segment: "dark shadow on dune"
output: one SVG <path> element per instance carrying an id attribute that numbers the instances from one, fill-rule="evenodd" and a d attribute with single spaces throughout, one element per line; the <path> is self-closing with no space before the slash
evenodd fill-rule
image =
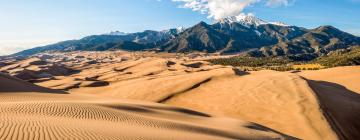
<path id="1" fill-rule="evenodd" d="M 118 110 L 123 110 L 132 112 L 145 113 L 151 113 L 156 112 L 152 110 L 144 107 L 129 106 L 127 105 L 104 105 L 104 107 L 106 107 Z"/>
<path id="2" fill-rule="evenodd" d="M 282 133 L 273 129 L 257 124 L 252 125 L 246 126 L 245 127 L 256 130 L 268 132 L 274 132 L 284 136 L 289 140 L 300 140 L 299 138 L 293 137 Z"/>
<path id="3" fill-rule="evenodd" d="M 184 64 L 180 64 L 186 67 L 193 68 L 199 68 L 203 65 L 205 64 L 201 62 L 191 62 L 193 63 Z"/>
<path id="4" fill-rule="evenodd" d="M 233 68 L 233 70 L 237 76 L 241 76 L 251 74 L 249 73 L 236 68 Z"/>
<path id="5" fill-rule="evenodd" d="M 307 80 L 310 86 L 315 92 L 317 96 L 324 114 L 328 121 L 332 126 L 333 130 L 337 133 L 338 137 L 343 140 L 351 140 L 360 139 L 360 94 L 352 91 L 341 85 L 335 83 L 320 81 Z"/>
<path id="6" fill-rule="evenodd" d="M 126 70 L 131 68 L 133 66 L 131 66 L 127 67 L 118 69 L 120 68 L 114 68 L 113 70 L 116 72 L 122 72 L 126 71 Z"/>
<path id="7" fill-rule="evenodd" d="M 52 80 L 56 80 L 56 78 L 52 77 L 51 78 L 37 79 L 27 80 L 27 82 L 34 83 L 39 83 L 48 81 Z"/>
<path id="8" fill-rule="evenodd" d="M 153 109 L 166 111 L 170 111 L 175 112 L 182 113 L 190 115 L 198 116 L 203 117 L 211 117 L 210 115 L 200 112 L 187 109 L 180 108 L 174 107 L 167 107 L 163 106 L 165 107 L 157 106 L 141 106 L 143 107 Z"/>
<path id="9" fill-rule="evenodd" d="M 69 75 L 68 73 L 67 76 L 71 75 L 78 74 L 83 71 L 81 70 L 70 69 Z"/>
<path id="10" fill-rule="evenodd" d="M 167 67 L 172 67 L 170 66 L 176 65 L 176 62 L 171 61 L 167 61 L 166 63 Z"/>
<path id="11" fill-rule="evenodd" d="M 68 93 L 63 91 L 50 89 L 38 86 L 31 83 L 29 83 L 20 79 L 12 77 L 8 75 L 0 73 L 0 95 L 1 93 L 5 93 L 24 92 L 32 92 L 45 93 L 64 94 L 68 94 Z"/>
<path id="12" fill-rule="evenodd" d="M 224 139 L 245 140 L 254 140 L 248 136 L 243 136 L 236 133 L 230 132 L 223 130 L 216 129 L 210 128 L 205 128 L 200 126 L 194 125 L 193 125 L 173 124 L 173 127 L 169 128 L 170 129 L 178 130 L 187 132 L 186 131 L 194 133 L 201 133 L 203 134 L 216 136 Z M 287 140 L 300 140 L 286 135 L 278 134 L 281 135 Z M 270 132 L 270 130 L 269 130 L 265 132 Z M 258 131 L 260 131 L 259 129 Z M 276 133 L 275 131 L 274 133 Z M 274 137 L 273 139 L 275 139 Z"/>
<path id="13" fill-rule="evenodd" d="M 33 83 L 37 83 L 52 80 L 56 77 L 54 76 L 68 76 L 80 73 L 81 72 L 80 70 L 76 70 L 61 66 L 62 65 L 53 65 L 55 66 L 51 66 L 44 68 L 41 69 L 43 70 L 33 70 L 25 69 L 12 74 L 13 76 L 28 82 Z M 5 71 L 2 73 L 10 73 L 6 71 Z"/>
<path id="14" fill-rule="evenodd" d="M 296 73 L 294 74 L 299 73 L 302 71 L 298 70 L 294 70 L 289 73 Z"/>
<path id="15" fill-rule="evenodd" d="M 190 91 L 197 88 L 206 83 L 210 82 L 212 79 L 213 78 L 207 78 L 209 79 L 205 79 L 205 80 L 198 83 L 189 88 L 182 91 L 170 94 L 166 97 L 163 97 L 165 98 L 159 100 L 157 103 L 164 103 L 168 101 L 172 98 L 183 93 Z"/>
<path id="16" fill-rule="evenodd" d="M 95 82 L 84 87 L 101 87 L 108 86 L 111 84 L 109 82 L 105 81 L 95 81 Z"/>
<path id="17" fill-rule="evenodd" d="M 171 112 L 180 113 L 187 115 L 202 117 L 206 117 L 204 119 L 212 117 L 210 115 L 203 113 L 187 109 L 175 107 L 165 106 L 161 106 L 141 105 L 137 105 L 133 104 L 135 105 L 104 105 L 104 107 L 107 107 L 115 109 L 133 112 L 138 113 L 155 113 L 159 111 L 167 111 Z M 231 132 L 226 131 L 212 128 L 208 128 L 196 125 L 181 124 L 177 123 L 172 123 L 171 127 L 165 126 L 169 129 L 194 133 L 200 133 L 208 135 L 216 136 L 227 139 L 228 139 L 251 140 L 251 138 L 242 136 L 238 134 Z M 271 132 L 276 133 L 284 137 L 288 140 L 298 140 L 300 139 L 290 136 L 289 136 L 274 130 L 254 123 L 248 126 L 244 126 L 246 127 L 253 130 L 267 132 Z"/>
<path id="18" fill-rule="evenodd" d="M 198 83 L 197 83 L 191 87 L 182 91 L 175 93 L 170 94 L 162 99 L 161 99 L 156 103 L 164 103 L 168 101 L 174 97 L 181 94 L 188 92 L 197 88 L 204 84 L 205 84 L 211 81 L 212 79 L 213 78 L 210 78 L 206 79 Z M 236 68 L 234 68 L 232 69 L 237 76 L 241 76 L 250 74 L 250 73 L 243 71 L 240 70 Z"/>
<path id="19" fill-rule="evenodd" d="M 203 113 L 191 110 L 181 108 L 173 107 L 152 106 L 142 105 L 134 105 L 130 106 L 126 105 L 106 105 L 103 107 L 107 107 L 120 110 L 124 110 L 133 112 L 146 113 L 152 113 L 156 111 L 154 110 L 167 111 L 181 113 L 189 115 L 191 115 L 203 117 L 211 117 L 210 115 Z"/>
<path id="20" fill-rule="evenodd" d="M 80 88 L 81 83 L 78 83 L 67 87 L 63 89 L 61 89 L 67 91 L 71 89 Z"/>

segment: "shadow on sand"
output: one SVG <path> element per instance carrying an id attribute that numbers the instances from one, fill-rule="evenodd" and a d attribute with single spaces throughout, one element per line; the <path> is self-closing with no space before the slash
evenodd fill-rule
<path id="1" fill-rule="evenodd" d="M 50 89 L 38 86 L 28 82 L 22 80 L 17 78 L 12 77 L 8 75 L 1 73 L 0 74 L 0 93 L 6 93 L 23 92 L 23 93 L 30 92 L 46 93 L 61 94 L 68 94 L 68 93 L 63 91 Z"/>
<path id="2" fill-rule="evenodd" d="M 320 81 L 307 80 L 307 81 L 312 89 L 317 95 L 322 109 L 324 114 L 328 121 L 332 126 L 333 130 L 336 132 L 340 139 L 347 140 L 351 140 L 360 139 L 360 94 L 352 91 L 341 85 L 335 83 Z"/>

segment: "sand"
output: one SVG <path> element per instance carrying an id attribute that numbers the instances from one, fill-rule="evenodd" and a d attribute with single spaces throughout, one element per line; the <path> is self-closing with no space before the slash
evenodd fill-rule
<path id="1" fill-rule="evenodd" d="M 357 93 L 360 93 L 360 66 L 350 66 L 346 67 L 340 67 L 328 69 L 325 69 L 317 71 L 304 71 L 298 74 L 308 79 L 314 80 L 317 81 L 324 81 L 334 83 L 336 83 L 345 87 Z"/>
<path id="2" fill-rule="evenodd" d="M 43 79 L 47 79 L 45 80 L 51 79 L 55 76 L 67 76 L 71 74 L 77 72 L 73 70 L 66 67 L 65 66 L 54 63 L 50 63 L 39 58 L 34 57 L 32 58 L 27 59 L 20 61 L 13 61 L 12 64 L 6 66 L 0 67 L 0 72 L 7 73 L 12 76 L 28 81 L 35 81 Z"/>
<path id="3" fill-rule="evenodd" d="M 207 112 L 214 114 L 252 121 L 265 125 L 287 134 L 303 139 L 337 139 L 337 137 L 324 117 L 321 109 L 313 92 L 304 80 L 295 74 L 270 71 L 262 71 L 260 72 L 254 72 L 245 76 L 225 76 L 215 78 L 196 89 L 185 93 L 180 94 L 166 101 L 165 103 L 178 106 L 195 109 L 200 111 Z"/>
<path id="4" fill-rule="evenodd" d="M 287 139 L 293 138 L 314 140 L 353 139 L 359 139 L 360 126 L 358 122 L 360 103 L 359 95 L 360 91 L 359 87 L 360 67 L 343 67 L 314 71 L 290 72 L 263 71 L 253 72 L 244 72 L 234 67 L 214 65 L 204 61 L 188 59 L 175 58 L 168 55 L 164 56 L 134 54 L 124 53 L 111 53 L 77 52 L 66 54 L 56 54 L 48 63 L 56 62 L 67 68 L 78 71 L 78 73 L 60 76 L 55 76 L 51 79 L 37 80 L 35 84 L 52 89 L 57 92 L 61 90 L 66 93 L 54 94 L 47 94 L 44 100 L 35 92 L 32 96 L 33 103 L 46 101 L 52 103 L 43 106 L 52 106 L 55 101 L 57 107 L 68 103 L 77 106 L 71 109 L 85 110 L 84 114 L 91 114 L 93 106 L 100 111 L 103 117 L 117 118 L 119 112 L 134 111 L 129 114 L 157 120 L 165 120 L 182 124 L 188 124 L 194 126 L 201 126 L 201 132 L 198 128 L 176 129 L 166 126 L 166 130 L 162 130 L 166 123 L 161 121 L 161 125 L 150 123 L 151 130 L 143 128 L 145 126 L 128 122 L 129 126 L 116 119 L 115 124 L 114 129 L 123 130 L 116 122 L 131 128 L 144 130 L 144 132 L 131 134 L 117 132 L 125 138 L 143 138 L 168 139 L 169 137 L 179 139 L 224 139 L 265 139 L 279 137 Z M 96 136 L 119 136 L 109 129 L 106 134 L 102 130 L 107 130 L 106 128 L 91 126 L 91 130 L 104 134 Z M 10 98 L 23 101 L 23 92 L 17 91 L 16 96 Z M 165 131 L 169 135 L 162 137 L 150 135 L 159 133 Z M 243 120 L 262 125 L 255 127 L 249 126 Z M 133 120 L 142 124 L 148 124 L 148 119 Z M 180 111 L 183 107 L 194 111 Z M 253 131 L 253 129 L 266 131 L 267 133 Z M 90 121 L 99 121 L 96 117 Z M 221 134 L 212 130 L 221 130 Z M 30 92 L 35 89 L 23 91 Z M 64 61 L 64 56 L 69 59 Z M 97 63 L 89 63 L 90 60 Z M 90 122 L 84 124 L 96 124 Z M 74 119 L 85 119 L 80 117 Z M 65 117 L 61 115 L 56 117 Z M 87 116 L 85 120 L 89 121 Z M 73 128 L 79 130 L 82 128 Z M 167 104 L 162 105 L 156 103 Z"/>
<path id="5" fill-rule="evenodd" d="M 336 130 L 339 135 L 340 139 L 356 139 L 360 138 L 360 121 L 359 123 L 360 113 L 360 67 L 341 67 L 335 68 L 322 70 L 318 71 L 308 71 L 300 73 L 300 75 L 308 79 L 308 81 L 311 87 L 317 94 L 320 102 L 324 111 L 325 115 L 328 119 L 333 125 L 334 130 Z"/>
<path id="6" fill-rule="evenodd" d="M 108 86 L 98 87 L 83 87 L 70 89 L 69 92 L 76 94 L 80 94 L 84 93 L 104 97 L 148 101 L 173 105 L 192 109 L 223 117 L 231 117 L 236 119 L 252 121 L 269 127 L 286 134 L 303 139 L 337 139 L 337 135 L 333 130 L 323 114 L 314 92 L 309 86 L 306 81 L 296 74 L 270 71 L 253 72 L 251 73 L 241 72 L 232 67 L 218 66 L 212 66 L 204 62 L 184 62 L 180 60 L 171 60 L 172 65 L 168 66 L 169 60 L 157 58 L 145 58 L 114 65 L 103 66 L 99 69 L 85 71 L 73 76 L 78 77 L 89 75 L 100 80 L 111 82 Z M 60 85 L 56 82 L 62 82 L 68 84 L 72 82 L 65 80 L 56 80 L 38 84 L 40 85 L 50 87 L 49 85 Z"/>
<path id="7" fill-rule="evenodd" d="M 72 139 L 178 139 L 280 139 L 295 139 L 292 137 L 286 136 L 268 128 L 252 123 L 228 118 L 216 117 L 203 113 L 181 108 L 158 104 L 138 101 L 122 100 L 96 97 L 88 95 L 76 95 L 54 92 L 55 90 L 46 89 L 5 75 L 0 75 L 0 139 Z M 15 87 L 22 87 L 20 90 Z"/>

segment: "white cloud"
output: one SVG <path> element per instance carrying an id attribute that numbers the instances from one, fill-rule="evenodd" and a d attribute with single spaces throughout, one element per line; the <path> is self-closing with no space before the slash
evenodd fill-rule
<path id="1" fill-rule="evenodd" d="M 224 17 L 232 16 L 241 14 L 245 7 L 246 7 L 258 1 L 259 0 L 209 0 L 208 4 L 209 6 L 209 16 L 215 19 L 220 19 Z"/>
<path id="2" fill-rule="evenodd" d="M 287 6 L 289 5 L 289 1 L 287 0 L 269 0 L 266 2 L 266 6 L 272 7 Z"/>
<path id="3" fill-rule="evenodd" d="M 195 11 L 198 11 L 204 14 L 208 12 L 209 7 L 208 5 L 208 1 L 206 0 L 173 0 L 171 1 L 178 2 L 183 2 L 184 4 L 179 7 L 184 8 L 189 8 Z"/>
<path id="4" fill-rule="evenodd" d="M 180 2 L 183 4 L 179 7 L 185 8 L 189 8 L 195 11 L 201 12 L 201 13 L 210 15 L 209 16 L 209 18 L 212 18 L 216 20 L 219 19 L 230 16 L 236 16 L 242 14 L 244 9 L 249 6 L 256 3 L 263 1 L 266 2 L 265 5 L 271 7 L 285 6 L 289 5 L 289 0 L 171 0 L 174 2 Z"/>

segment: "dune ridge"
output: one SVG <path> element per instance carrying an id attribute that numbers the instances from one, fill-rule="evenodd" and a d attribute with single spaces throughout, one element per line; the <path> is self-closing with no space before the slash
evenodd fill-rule
<path id="1" fill-rule="evenodd" d="M 76 94 L 80 94 L 84 93 L 104 97 L 139 100 L 163 103 L 192 109 L 224 117 L 230 117 L 255 122 L 275 129 L 286 134 L 305 139 L 338 139 L 337 135 L 323 114 L 315 93 L 309 86 L 305 80 L 296 74 L 270 71 L 250 72 L 242 72 L 233 67 L 219 66 L 214 66 L 202 61 L 187 62 L 176 60 L 172 60 L 157 58 L 146 58 L 113 65 L 104 66 L 93 71 L 88 70 L 73 76 L 91 75 L 97 79 L 110 82 L 109 86 L 97 87 L 83 87 L 70 89 L 69 92 Z M 55 80 L 38 84 L 43 86 L 47 86 L 55 82 L 62 82 L 63 80 Z M 172 61 L 172 66 L 167 64 Z"/>
<path id="2" fill-rule="evenodd" d="M 109 100 L 136 100 L 134 103 L 143 101 L 170 105 L 193 110 L 191 114 L 206 120 L 214 118 L 230 117 L 234 119 L 250 121 L 274 129 L 269 131 L 276 133 L 291 139 L 295 138 L 316 140 L 327 139 L 359 139 L 360 125 L 356 122 L 360 117 L 358 113 L 360 100 L 358 96 L 360 92 L 358 79 L 360 72 L 359 66 L 351 67 L 343 67 L 313 71 L 300 71 L 280 72 L 265 70 L 261 71 L 245 72 L 235 67 L 215 65 L 205 61 L 184 58 L 166 57 L 162 55 L 148 54 L 137 53 L 133 54 L 125 53 L 110 55 L 106 53 L 80 52 L 65 55 L 71 59 L 63 63 L 62 54 L 56 59 L 46 60 L 50 63 L 55 62 L 79 72 L 73 74 L 61 76 L 55 76 L 51 79 L 36 80 L 35 84 L 52 89 L 66 91 L 73 99 L 88 98 L 80 101 L 65 100 L 77 105 L 87 100 L 91 105 L 120 110 L 129 109 L 142 112 L 159 111 L 159 107 L 120 106 L 116 103 L 110 104 L 97 104 L 98 98 L 105 102 L 110 102 Z M 182 110 L 180 114 L 184 113 L 188 115 L 189 111 Z M 179 113 L 179 109 L 175 109 L 175 115 Z M 255 129 L 264 130 L 257 126 Z M 230 131 L 241 129 L 234 128 Z M 178 117 L 172 115 L 173 119 Z M 53 102 L 54 99 L 47 99 Z M 170 109 L 171 113 L 174 109 Z"/>
<path id="3" fill-rule="evenodd" d="M 260 139 L 296 139 L 296 138 L 285 135 L 268 128 L 252 123 L 228 118 L 216 117 L 203 113 L 181 108 L 158 104 L 138 101 L 113 99 L 88 95 L 80 95 L 51 93 L 49 89 L 39 87 L 5 75 L 0 75 L 1 83 L 9 83 L 14 86 L 23 87 L 30 87 L 37 90 L 30 92 L 21 92 L 15 89 L 12 92 L 10 88 L 5 91 L 0 91 L 0 139 L 84 139 Z M 0 84 L 0 89 L 5 89 L 7 85 Z"/>
<path id="4" fill-rule="evenodd" d="M 268 71 L 256 72 L 240 77 L 235 76 L 231 78 L 226 76 L 216 78 L 194 90 L 175 97 L 167 101 L 166 104 L 169 104 L 193 109 L 223 116 L 230 116 L 236 118 L 253 121 L 276 129 L 282 132 L 304 139 L 337 139 L 336 135 L 332 130 L 329 123 L 324 118 L 320 107 L 314 94 L 305 81 L 293 74 Z"/>
<path id="5" fill-rule="evenodd" d="M 338 67 L 340 68 L 335 68 L 323 70 L 315 72 L 303 72 L 298 74 L 306 78 L 310 86 L 315 92 L 317 96 L 322 107 L 323 111 L 329 122 L 333 123 L 332 127 L 337 133 L 340 139 L 356 139 L 360 138 L 360 125 L 359 121 L 360 115 L 360 88 L 359 90 L 360 84 L 359 78 L 360 76 L 360 67 Z"/>

